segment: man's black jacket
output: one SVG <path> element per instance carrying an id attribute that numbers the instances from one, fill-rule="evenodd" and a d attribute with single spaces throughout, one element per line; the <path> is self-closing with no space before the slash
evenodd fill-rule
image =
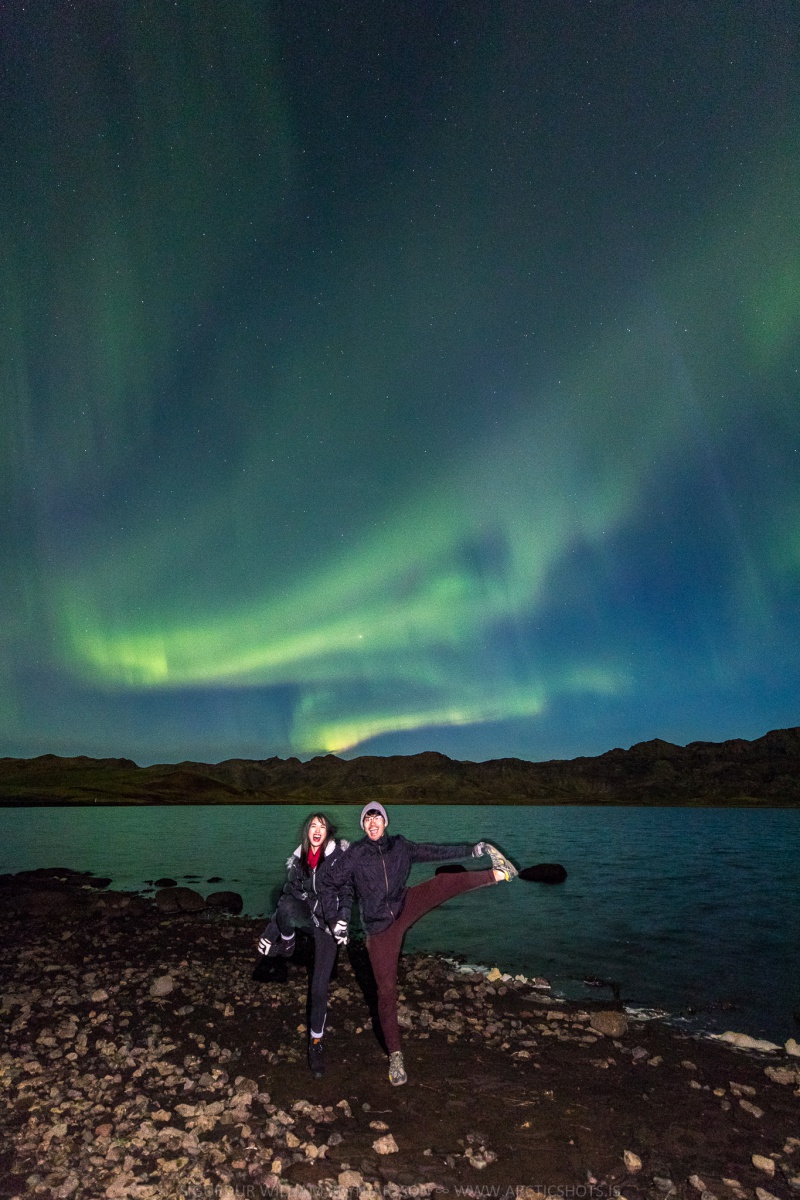
<path id="1" fill-rule="evenodd" d="M 367 934 L 377 934 L 389 927 L 403 910 L 407 890 L 406 884 L 413 862 L 437 862 L 472 857 L 474 852 L 474 844 L 459 844 L 449 845 L 411 842 L 401 835 L 390 836 L 385 834 L 375 843 L 366 837 L 351 845 L 316 884 L 326 913 L 335 907 L 338 896 L 338 919 L 349 920 L 354 891 L 358 898 L 362 923 Z"/>

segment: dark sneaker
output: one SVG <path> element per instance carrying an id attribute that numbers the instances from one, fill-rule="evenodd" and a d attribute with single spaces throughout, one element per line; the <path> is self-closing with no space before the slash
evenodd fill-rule
<path id="1" fill-rule="evenodd" d="M 311 1038 L 309 1042 L 308 1051 L 308 1061 L 309 1067 L 313 1076 L 318 1079 L 322 1078 L 325 1071 L 323 1047 L 322 1039 Z"/>
<path id="2" fill-rule="evenodd" d="M 402 1052 L 396 1051 L 389 1054 L 389 1077 L 390 1083 L 394 1086 L 399 1086 L 407 1083 L 407 1075 L 404 1066 Z"/>
<path id="3" fill-rule="evenodd" d="M 518 875 L 518 871 L 508 859 L 495 847 L 491 843 L 483 842 L 484 852 L 490 857 L 493 869 L 502 871 L 506 881 L 510 881 Z"/>
<path id="4" fill-rule="evenodd" d="M 289 940 L 282 937 L 275 943 L 272 950 L 272 954 L 289 958 L 293 955 L 295 948 L 295 939 L 294 935 Z"/>

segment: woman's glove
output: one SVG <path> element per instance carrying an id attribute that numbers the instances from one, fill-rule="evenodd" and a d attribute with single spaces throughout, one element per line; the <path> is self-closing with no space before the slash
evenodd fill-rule
<path id="1" fill-rule="evenodd" d="M 348 925 L 346 921 L 339 919 L 334 925 L 332 931 L 333 936 L 339 945 L 346 945 L 349 938 Z"/>
<path id="2" fill-rule="evenodd" d="M 472 855 L 475 857 L 481 857 L 486 853 L 485 844 L 482 840 L 473 846 Z"/>

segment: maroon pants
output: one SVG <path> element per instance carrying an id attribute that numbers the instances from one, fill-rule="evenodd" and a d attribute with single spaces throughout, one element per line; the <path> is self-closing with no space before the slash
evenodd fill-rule
<path id="1" fill-rule="evenodd" d="M 397 1015 L 397 968 L 402 941 L 405 933 L 421 916 L 456 895 L 495 883 L 493 869 L 482 871 L 443 873 L 408 889 L 402 913 L 385 931 L 367 937 L 367 947 L 378 990 L 378 1012 L 387 1048 L 390 1053 L 400 1049 L 400 1036 Z"/>

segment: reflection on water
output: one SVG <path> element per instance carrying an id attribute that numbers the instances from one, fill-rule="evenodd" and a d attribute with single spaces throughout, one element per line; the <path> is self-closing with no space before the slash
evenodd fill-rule
<path id="1" fill-rule="evenodd" d="M 447 950 L 515 972 L 546 975 L 567 994 L 575 994 L 586 975 L 620 983 L 623 999 L 676 1011 L 699 1009 L 704 1024 L 783 1039 L 799 1034 L 791 1012 L 800 1009 L 800 987 L 795 970 L 800 939 L 800 813 L 787 810 L 539 807 L 405 806 L 392 809 L 390 830 L 414 839 L 441 842 L 493 839 L 521 865 L 557 860 L 569 870 L 566 883 L 554 886 L 517 882 L 458 898 L 425 917 L 405 939 L 408 949 Z M 165 874 L 189 883 L 204 893 L 227 886 L 242 893 L 247 914 L 258 915 L 270 909 L 309 806 L 196 806 L 159 808 L 0 809 L 1 871 L 62 865 L 113 877 L 115 887 L 136 888 Z M 357 838 L 359 807 L 332 806 L 328 810 L 343 836 Z M 431 866 L 414 868 L 412 883 L 433 873 Z M 735 1006 L 732 1011 L 707 1011 L 721 1002 Z M 210 876 L 222 876 L 224 884 L 206 884 Z"/>

